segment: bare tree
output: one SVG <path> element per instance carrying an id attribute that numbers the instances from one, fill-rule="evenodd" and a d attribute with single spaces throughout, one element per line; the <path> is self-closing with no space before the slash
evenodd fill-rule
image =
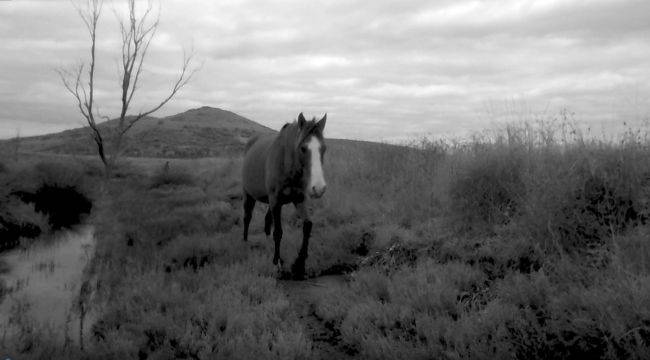
<path id="1" fill-rule="evenodd" d="M 121 61 L 119 65 L 119 76 L 121 87 L 121 108 L 115 129 L 100 128 L 97 123 L 97 118 L 109 120 L 107 116 L 100 116 L 94 97 L 95 81 L 97 26 L 102 13 L 103 0 L 85 0 L 85 5 L 75 5 L 76 10 L 86 26 L 90 40 L 90 59 L 88 64 L 82 63 L 70 70 L 59 69 L 58 72 L 66 89 L 72 94 L 76 101 L 79 110 L 89 126 L 92 137 L 97 147 L 98 154 L 105 167 L 107 174 L 118 159 L 123 149 L 124 138 L 128 131 L 141 119 L 152 114 L 161 108 L 168 102 L 190 81 L 196 69 L 190 70 L 193 55 L 184 53 L 183 62 L 178 76 L 175 80 L 168 94 L 157 105 L 130 116 L 126 115 L 130 108 L 142 74 L 144 61 L 147 56 L 150 44 L 156 33 L 159 23 L 159 13 L 154 16 L 152 12 L 153 7 L 150 1 L 142 15 L 138 15 L 136 11 L 135 0 L 128 0 L 128 19 L 119 19 L 121 39 Z M 110 138 L 110 154 L 107 154 L 107 148 L 106 138 Z"/>

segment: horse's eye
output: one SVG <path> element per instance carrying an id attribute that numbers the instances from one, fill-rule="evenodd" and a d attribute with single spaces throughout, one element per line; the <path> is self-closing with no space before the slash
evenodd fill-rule
<path id="1" fill-rule="evenodd" d="M 302 153 L 306 153 L 307 149 L 307 148 L 306 146 L 302 146 L 301 145 L 300 150 Z"/>

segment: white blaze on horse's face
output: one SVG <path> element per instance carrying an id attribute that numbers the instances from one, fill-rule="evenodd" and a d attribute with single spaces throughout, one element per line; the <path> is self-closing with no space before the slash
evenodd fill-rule
<path id="1" fill-rule="evenodd" d="M 306 190 L 310 197 L 317 198 L 321 197 L 325 191 L 326 187 L 326 184 L 322 167 L 321 156 L 321 148 L 322 144 L 316 136 L 313 136 L 308 139 L 307 146 L 309 152 L 310 162 L 310 174 L 308 184 Z"/>

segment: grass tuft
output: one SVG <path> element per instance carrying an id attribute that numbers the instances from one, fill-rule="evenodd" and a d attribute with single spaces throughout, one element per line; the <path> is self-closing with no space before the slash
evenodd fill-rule
<path id="1" fill-rule="evenodd" d="M 168 162 L 154 173 L 151 178 L 150 183 L 150 188 L 158 188 L 164 186 L 191 186 L 196 184 L 196 179 L 185 169 L 177 167 L 170 167 L 169 162 Z"/>

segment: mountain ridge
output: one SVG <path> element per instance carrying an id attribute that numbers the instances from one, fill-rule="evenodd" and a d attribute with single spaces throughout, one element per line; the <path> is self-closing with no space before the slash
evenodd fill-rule
<path id="1" fill-rule="evenodd" d="M 223 156 L 241 152 L 249 138 L 257 134 L 273 133 L 276 131 L 228 110 L 206 106 L 164 117 L 147 117 L 142 119 L 131 128 L 125 139 L 124 155 L 135 157 L 153 157 L 190 158 Z M 56 133 L 20 138 L 20 151 L 62 154 L 83 155 L 96 154 L 96 148 L 87 126 L 66 130 Z M 98 124 L 98 127 L 106 133 L 117 126 L 117 119 L 112 119 Z"/>

